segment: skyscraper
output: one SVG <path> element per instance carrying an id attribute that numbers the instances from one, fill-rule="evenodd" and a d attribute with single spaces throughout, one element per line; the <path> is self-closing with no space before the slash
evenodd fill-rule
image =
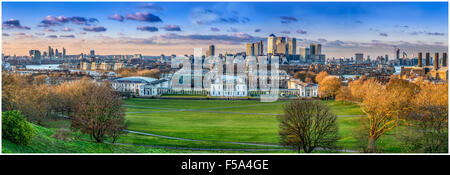
<path id="1" fill-rule="evenodd" d="M 423 63 L 422 58 L 422 52 L 419 52 L 418 55 L 418 67 L 422 67 L 422 61 Z"/>
<path id="2" fill-rule="evenodd" d="M 363 61 L 363 53 L 355 53 L 356 64 L 357 63 L 362 63 Z"/>
<path id="3" fill-rule="evenodd" d="M 95 50 L 91 50 L 90 52 L 90 56 L 95 56 Z"/>
<path id="4" fill-rule="evenodd" d="M 263 55 L 263 44 L 262 39 L 261 41 L 253 43 L 246 43 L 246 55 L 249 56 L 258 56 Z"/>
<path id="5" fill-rule="evenodd" d="M 64 47 L 63 50 L 62 57 L 65 58 L 66 56 L 66 49 Z"/>
<path id="6" fill-rule="evenodd" d="M 302 62 L 307 62 L 309 60 L 310 52 L 310 48 L 308 48 L 300 47 L 299 50 L 300 60 L 304 61 Z"/>
<path id="7" fill-rule="evenodd" d="M 264 49 L 263 44 L 263 40 L 260 40 L 259 45 L 259 51 L 258 55 L 264 55 L 263 51 Z"/>
<path id="8" fill-rule="evenodd" d="M 268 38 L 268 50 L 267 54 L 273 54 L 271 55 L 275 54 L 276 48 L 276 36 L 273 34 L 271 34 Z"/>
<path id="9" fill-rule="evenodd" d="M 434 64 L 433 65 L 435 70 L 438 70 L 439 68 L 439 53 L 437 52 L 435 53 Z"/>
<path id="10" fill-rule="evenodd" d="M 52 57 L 52 49 L 49 45 L 48 47 L 48 56 L 51 57 Z"/>
<path id="11" fill-rule="evenodd" d="M 400 49 L 399 48 L 395 48 L 396 56 L 397 61 L 399 58 L 400 60 Z"/>
<path id="12" fill-rule="evenodd" d="M 29 52 L 31 61 L 34 63 L 42 64 L 41 63 L 41 54 L 39 50 L 30 50 Z"/>
<path id="13" fill-rule="evenodd" d="M 206 53 L 206 57 L 213 56 L 215 55 L 215 46 L 214 45 L 210 45 L 209 48 Z"/>
<path id="14" fill-rule="evenodd" d="M 296 38 L 289 38 L 288 41 L 288 54 L 292 55 L 296 55 Z"/>
<path id="15" fill-rule="evenodd" d="M 254 44 L 252 43 L 246 43 L 246 55 L 249 56 L 255 56 L 255 51 L 254 53 L 255 49 Z"/>

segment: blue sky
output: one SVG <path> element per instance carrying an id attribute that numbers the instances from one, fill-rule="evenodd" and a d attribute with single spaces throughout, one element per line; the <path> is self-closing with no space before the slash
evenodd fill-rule
<path id="1" fill-rule="evenodd" d="M 353 56 L 355 52 L 362 52 L 373 57 L 386 54 L 393 56 L 393 47 L 398 47 L 410 55 L 420 51 L 446 51 L 448 46 L 448 2 L 289 2 L 154 2 L 150 3 L 132 2 L 2 2 L 3 37 L 2 50 L 5 54 L 25 55 L 31 49 L 43 50 L 49 45 L 55 47 L 65 47 L 69 54 L 85 53 L 92 49 L 101 54 L 125 54 L 142 53 L 146 55 L 175 54 L 191 54 L 194 47 L 201 47 L 206 49 L 209 44 L 215 44 L 219 53 L 245 51 L 245 42 L 252 42 L 264 39 L 272 33 L 278 36 L 297 37 L 299 46 L 306 46 L 312 43 L 322 43 L 327 57 Z"/>

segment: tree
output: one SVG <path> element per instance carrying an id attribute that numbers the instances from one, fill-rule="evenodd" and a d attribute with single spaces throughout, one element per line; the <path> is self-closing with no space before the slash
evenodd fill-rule
<path id="1" fill-rule="evenodd" d="M 10 111 L 2 112 L 2 138 L 10 141 L 13 143 L 20 145 L 24 145 L 26 146 L 30 144 L 32 140 L 33 134 L 33 129 L 31 125 L 25 120 L 20 111 L 14 110 Z"/>
<path id="2" fill-rule="evenodd" d="M 418 83 L 421 88 L 420 92 L 416 94 L 412 101 L 412 105 L 413 107 L 406 119 L 407 121 L 407 128 L 401 138 L 404 143 L 404 147 L 410 152 L 416 152 L 439 153 L 448 152 L 448 83 L 442 84 Z"/>
<path id="3" fill-rule="evenodd" d="M 336 96 L 341 86 L 341 82 L 339 78 L 332 76 L 328 76 L 323 79 L 323 80 L 319 82 L 319 90 L 318 88 L 319 93 L 319 97 L 324 98 L 332 97 L 333 98 Z"/>
<path id="4" fill-rule="evenodd" d="M 339 101 L 341 101 L 345 103 L 350 101 L 352 100 L 352 96 L 350 91 L 348 87 L 346 86 L 341 86 L 338 92 L 337 91 L 336 99 L 334 100 Z"/>
<path id="5" fill-rule="evenodd" d="M 327 77 L 329 76 L 327 72 L 325 71 L 321 71 L 323 72 L 318 73 L 315 78 L 316 82 L 319 83 Z"/>
<path id="6" fill-rule="evenodd" d="M 116 133 L 115 130 L 120 130 L 124 129 L 124 113 L 123 108 L 121 108 L 123 102 L 118 94 L 113 90 L 109 84 L 105 83 L 99 85 L 94 82 L 87 82 L 84 80 L 80 80 L 85 82 L 80 82 L 84 87 L 80 88 L 79 95 L 74 110 L 73 114 L 71 117 L 71 128 L 90 135 L 96 142 L 103 142 L 107 134 Z"/>
<path id="7" fill-rule="evenodd" d="M 315 82 L 316 74 L 314 72 L 308 71 L 299 71 L 294 74 L 294 78 L 297 79 L 299 79 L 304 82 L 309 83 L 317 83 Z"/>
<path id="8" fill-rule="evenodd" d="M 284 114 L 278 118 L 280 122 L 279 134 L 281 139 L 280 141 L 282 145 L 290 146 L 294 148 L 299 152 L 303 149 L 304 152 L 309 153 L 318 148 L 322 148 L 327 149 L 336 148 L 336 143 L 339 138 L 338 133 L 338 127 L 336 122 L 337 116 L 331 112 L 328 106 L 317 101 L 295 101 L 284 105 Z"/>
<path id="9" fill-rule="evenodd" d="M 398 125 L 399 120 L 406 112 L 410 110 L 410 100 L 413 98 L 410 93 L 402 88 L 389 88 L 389 86 L 384 86 L 380 83 L 372 85 L 370 90 L 367 90 L 362 102 L 361 107 L 362 111 L 367 115 L 368 124 L 367 128 L 368 136 L 368 144 L 367 151 L 372 152 L 376 151 L 376 143 L 379 138 L 394 128 Z"/>
<path id="10" fill-rule="evenodd" d="M 359 79 L 358 79 L 349 83 L 349 89 L 354 102 L 358 102 L 360 103 L 362 102 L 364 97 L 366 94 L 366 92 L 370 90 L 370 87 L 375 86 L 376 86 L 378 82 L 377 83 L 376 79 L 369 79 L 361 78 Z"/>

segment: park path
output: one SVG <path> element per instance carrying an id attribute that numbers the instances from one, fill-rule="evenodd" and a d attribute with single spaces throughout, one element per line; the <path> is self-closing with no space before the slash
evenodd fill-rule
<path id="1" fill-rule="evenodd" d="M 170 139 L 187 141 L 202 142 L 212 142 L 221 143 L 236 144 L 254 146 L 279 147 L 277 149 L 263 148 L 250 148 L 246 149 L 230 148 L 201 148 L 179 147 L 170 147 L 154 145 L 152 145 L 128 144 L 131 145 L 141 146 L 154 147 L 160 148 L 175 149 L 196 150 L 201 150 L 222 151 L 256 151 L 260 150 L 269 151 L 286 150 L 290 150 L 292 149 L 288 149 L 288 147 L 280 145 L 269 144 L 255 143 L 237 142 L 217 141 L 203 140 L 191 139 L 183 138 L 154 134 L 142 132 L 129 130 L 123 130 L 126 132 L 143 135 L 151 136 Z M 353 153 L 358 152 L 354 150 L 337 149 L 332 151 L 346 152 Z M 316 148 L 316 150 L 324 150 L 326 149 L 320 148 Z M 126 144 L 124 143 L 116 143 L 119 144 Z"/>

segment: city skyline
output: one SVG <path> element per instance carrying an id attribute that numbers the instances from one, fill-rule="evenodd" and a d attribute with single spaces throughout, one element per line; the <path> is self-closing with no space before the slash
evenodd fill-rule
<path id="1" fill-rule="evenodd" d="M 205 54 L 210 44 L 215 46 L 216 53 L 227 53 L 245 52 L 247 42 L 257 42 L 262 40 L 267 47 L 267 37 L 271 34 L 297 39 L 297 47 L 307 47 L 312 43 L 321 43 L 328 58 L 337 57 L 353 57 L 356 52 L 373 57 L 389 54 L 390 58 L 394 58 L 394 48 L 398 47 L 410 55 L 421 51 L 438 52 L 448 51 L 448 2 L 391 2 L 387 3 L 365 2 L 361 3 L 347 2 L 283 2 L 279 3 L 271 2 L 256 3 L 252 2 L 170 2 L 152 3 L 94 2 L 2 2 L 2 52 L 6 55 L 28 55 L 29 50 L 45 50 L 49 46 L 56 48 L 65 48 L 70 56 L 95 50 L 98 55 L 118 55 L 139 53 L 145 55 L 178 54 L 176 55 L 192 54 L 195 48 L 202 47 Z M 266 46 L 263 53 L 267 53 Z"/>

